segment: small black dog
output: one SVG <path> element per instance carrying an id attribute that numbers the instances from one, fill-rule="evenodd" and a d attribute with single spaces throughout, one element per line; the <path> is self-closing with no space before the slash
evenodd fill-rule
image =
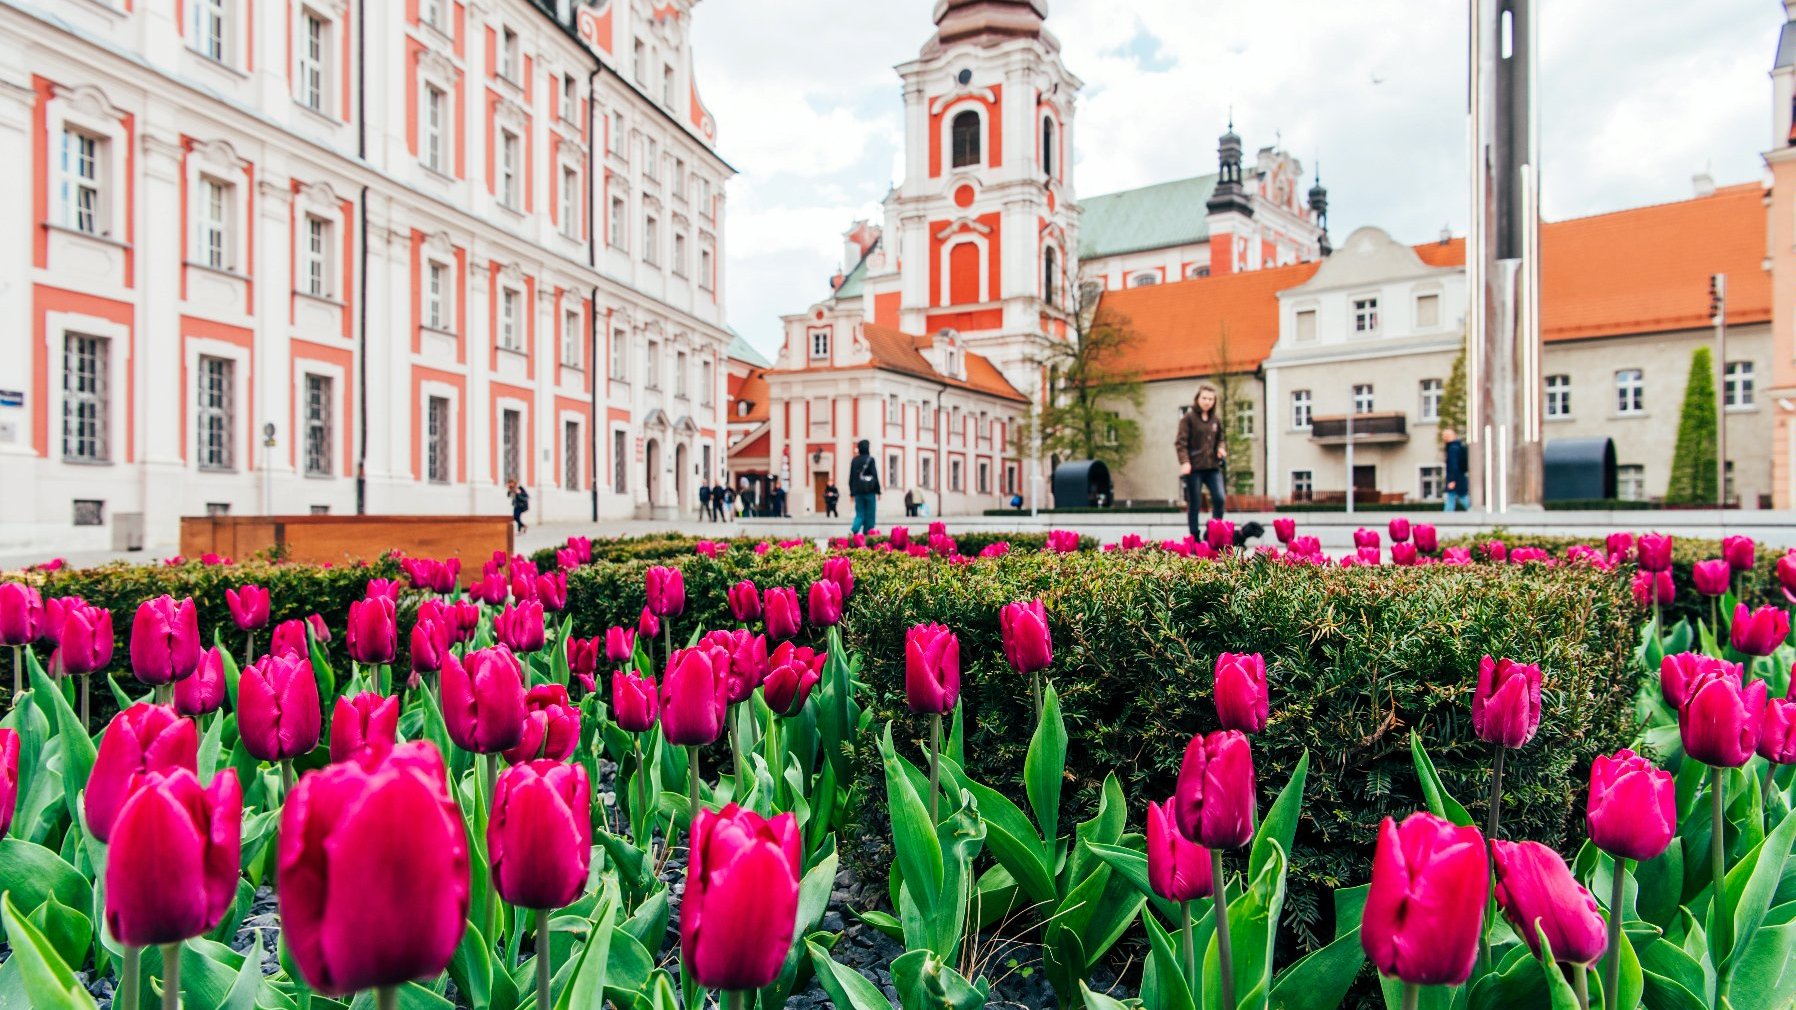
<path id="1" fill-rule="evenodd" d="M 1263 525 L 1256 521 L 1248 521 L 1236 526 L 1234 530 L 1234 545 L 1236 549 L 1241 549 L 1247 546 L 1248 542 L 1262 537 L 1265 531 Z"/>

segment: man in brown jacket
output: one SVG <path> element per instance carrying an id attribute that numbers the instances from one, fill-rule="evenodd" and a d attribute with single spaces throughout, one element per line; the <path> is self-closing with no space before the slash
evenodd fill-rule
<path id="1" fill-rule="evenodd" d="M 1192 405 L 1180 419 L 1175 445 L 1187 500 L 1189 530 L 1194 537 L 1202 539 L 1206 533 L 1202 526 L 1200 488 L 1209 493 L 1212 519 L 1221 519 L 1224 514 L 1224 484 L 1221 469 L 1227 458 L 1226 438 L 1222 427 L 1216 390 L 1206 384 L 1199 387 Z"/>

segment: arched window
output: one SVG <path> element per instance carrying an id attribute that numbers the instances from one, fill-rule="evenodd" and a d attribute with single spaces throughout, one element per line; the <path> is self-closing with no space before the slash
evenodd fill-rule
<path id="1" fill-rule="evenodd" d="M 1056 299 L 1058 272 L 1058 258 L 1056 249 L 1050 245 L 1044 250 L 1043 259 L 1043 283 L 1042 287 L 1044 300 L 1051 305 L 1056 303 Z"/>
<path id="2" fill-rule="evenodd" d="M 1143 273 L 1136 275 L 1130 279 L 1129 284 L 1132 287 L 1139 287 L 1157 285 L 1160 281 L 1159 275 L 1152 273 Z"/>
<path id="3" fill-rule="evenodd" d="M 1044 173 L 1050 178 L 1054 177 L 1055 167 L 1054 155 L 1055 151 L 1055 125 L 1051 117 L 1044 117 L 1042 125 L 1042 143 L 1041 162 Z"/>
<path id="4" fill-rule="evenodd" d="M 966 110 L 957 114 L 951 122 L 952 167 L 957 168 L 981 164 L 981 122 L 979 114 L 972 110 Z"/>

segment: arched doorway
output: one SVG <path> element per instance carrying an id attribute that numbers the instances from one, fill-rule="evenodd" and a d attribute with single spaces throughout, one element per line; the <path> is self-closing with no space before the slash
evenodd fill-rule
<path id="1" fill-rule="evenodd" d="M 675 496 L 674 509 L 675 515 L 686 516 L 689 507 L 688 476 L 688 447 L 683 443 L 678 443 L 674 451 L 674 490 Z"/>
<path id="2" fill-rule="evenodd" d="M 647 503 L 651 509 L 655 506 L 659 497 L 660 450 L 658 440 L 650 438 L 645 444 L 645 476 L 644 485 Z"/>

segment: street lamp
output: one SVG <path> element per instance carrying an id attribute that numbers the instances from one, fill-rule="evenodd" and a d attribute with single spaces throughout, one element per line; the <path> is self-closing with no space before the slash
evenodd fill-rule
<path id="1" fill-rule="evenodd" d="M 272 476 L 271 453 L 276 444 L 276 425 L 272 422 L 266 422 L 263 427 L 263 479 L 262 498 L 264 515 L 272 515 Z"/>

